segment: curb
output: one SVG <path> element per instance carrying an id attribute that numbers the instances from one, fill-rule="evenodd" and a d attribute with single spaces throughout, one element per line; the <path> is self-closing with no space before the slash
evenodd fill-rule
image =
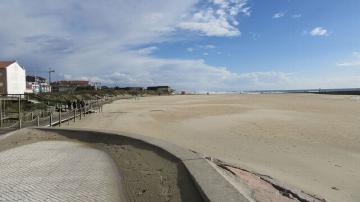
<path id="1" fill-rule="evenodd" d="M 55 128 L 33 127 L 28 129 L 35 129 L 45 131 L 59 132 L 82 133 L 90 133 L 100 135 L 115 135 L 120 136 L 145 143 L 158 148 L 170 154 L 175 157 L 183 163 L 197 188 L 205 201 L 217 202 L 221 201 L 232 202 L 249 202 L 247 198 L 244 196 L 229 182 L 203 157 L 198 154 L 162 140 L 136 134 L 122 133 L 111 131 L 86 130 L 82 129 L 61 129 Z M 10 135 L 22 131 L 20 130 L 3 135 L 6 137 L 1 137 L 0 141 Z"/>

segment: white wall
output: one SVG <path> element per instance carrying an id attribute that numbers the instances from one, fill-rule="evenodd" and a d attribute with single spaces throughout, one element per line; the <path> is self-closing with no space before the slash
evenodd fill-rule
<path id="1" fill-rule="evenodd" d="M 25 70 L 16 62 L 7 67 L 6 75 L 7 73 L 7 93 L 10 94 L 24 94 L 24 93 L 26 89 L 26 79 Z"/>

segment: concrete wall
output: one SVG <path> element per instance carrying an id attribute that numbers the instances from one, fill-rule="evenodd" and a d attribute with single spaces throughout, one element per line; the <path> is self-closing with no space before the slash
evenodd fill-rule
<path id="1" fill-rule="evenodd" d="M 7 84 L 7 94 L 24 94 L 24 93 L 26 89 L 26 80 L 25 71 L 19 64 L 15 62 L 6 68 Z"/>

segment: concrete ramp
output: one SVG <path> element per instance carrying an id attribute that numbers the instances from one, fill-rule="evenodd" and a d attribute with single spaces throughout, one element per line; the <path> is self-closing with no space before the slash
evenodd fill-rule
<path id="1" fill-rule="evenodd" d="M 120 193 L 121 189 L 120 176 L 113 160 L 105 152 L 90 147 L 80 143 L 61 141 L 43 141 L 14 148 L 0 153 L 0 201 L 16 201 L 20 200 L 33 201 L 124 201 L 124 196 Z"/>

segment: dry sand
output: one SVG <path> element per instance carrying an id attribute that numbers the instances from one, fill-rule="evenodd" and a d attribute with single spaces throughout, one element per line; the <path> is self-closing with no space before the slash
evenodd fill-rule
<path id="1" fill-rule="evenodd" d="M 159 138 L 221 160 L 274 178 L 295 187 L 330 201 L 360 201 L 360 98 L 352 96 L 320 95 L 302 94 L 263 94 L 261 95 L 208 95 L 147 97 L 136 100 L 121 100 L 105 106 L 103 113 L 89 115 L 86 119 L 75 123 L 71 123 L 69 127 L 93 129 L 102 129 L 134 133 Z"/>

